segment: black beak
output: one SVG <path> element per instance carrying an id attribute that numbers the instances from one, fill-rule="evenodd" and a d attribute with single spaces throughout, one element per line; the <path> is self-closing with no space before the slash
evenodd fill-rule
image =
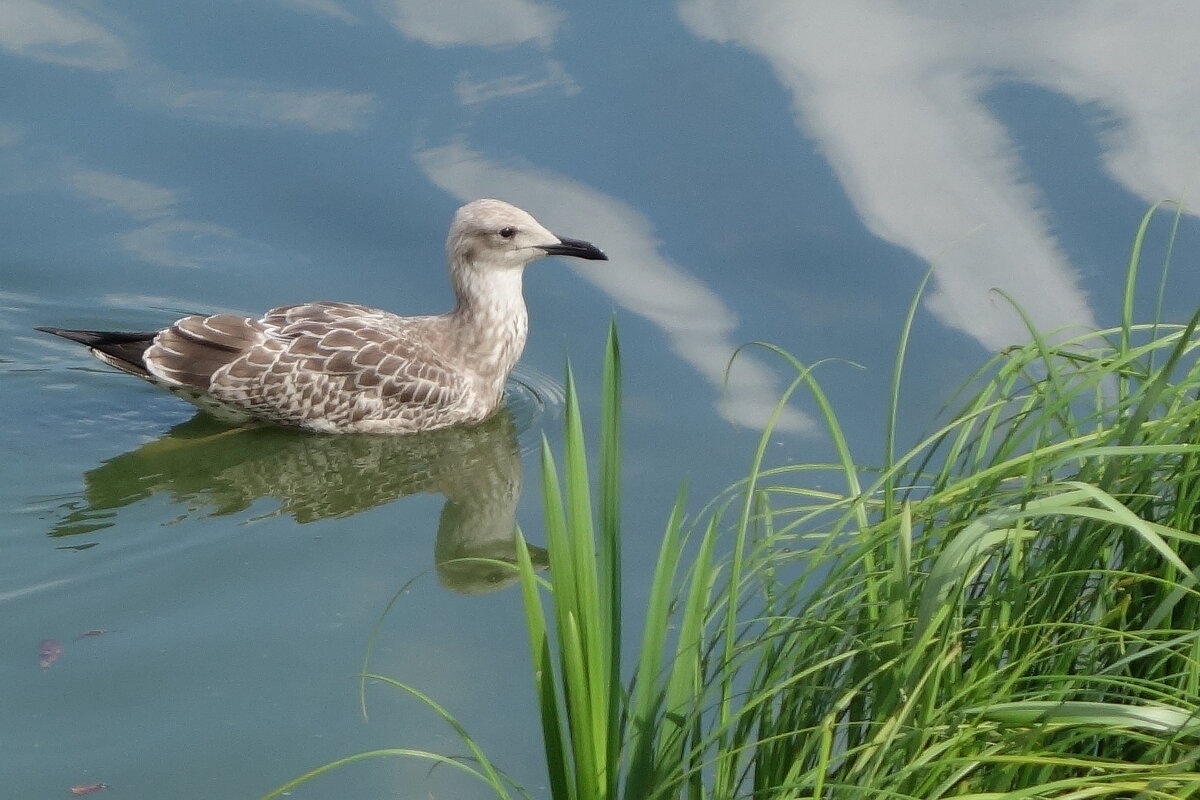
<path id="1" fill-rule="evenodd" d="M 549 255 L 571 256 L 591 260 L 608 260 L 607 256 L 599 249 L 590 243 L 580 240 L 560 237 L 560 243 L 553 245 L 538 245 Z"/>

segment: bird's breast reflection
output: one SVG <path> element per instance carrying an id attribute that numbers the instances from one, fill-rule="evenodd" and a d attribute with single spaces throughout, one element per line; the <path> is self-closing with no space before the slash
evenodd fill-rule
<path id="1" fill-rule="evenodd" d="M 206 517 L 240 513 L 261 499 L 273 499 L 278 505 L 267 515 L 289 515 L 299 523 L 347 517 L 414 493 L 438 493 L 446 497 L 433 550 L 439 578 L 444 587 L 463 594 L 485 593 L 516 581 L 515 560 L 515 515 L 522 484 L 520 452 L 513 415 L 504 408 L 482 424 L 406 436 L 356 435 L 315 435 L 276 427 L 230 428 L 201 413 L 143 446 L 107 461 L 84 474 L 85 492 L 64 506 L 66 512 L 50 531 L 50 536 L 65 537 L 96 532 L 116 524 L 116 510 L 154 495 L 164 495 L 187 509 L 184 515 Z M 529 547 L 535 566 L 544 567 L 547 561 L 544 549 Z"/>

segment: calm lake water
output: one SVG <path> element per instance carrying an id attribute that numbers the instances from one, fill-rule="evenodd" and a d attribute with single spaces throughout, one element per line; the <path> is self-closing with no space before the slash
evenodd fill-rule
<path id="1" fill-rule="evenodd" d="M 640 609 L 662 525 L 680 480 L 689 476 L 694 509 L 744 472 L 759 425 L 790 377 L 782 360 L 759 348 L 741 355 L 724 390 L 725 365 L 738 344 L 765 339 L 815 363 L 861 463 L 878 459 L 897 330 L 928 265 L 935 273 L 918 318 L 904 392 L 903 443 L 928 429 L 955 387 L 991 353 L 1026 337 L 1022 323 L 996 289 L 1009 293 L 1044 329 L 1114 325 L 1134 228 L 1151 202 L 1195 196 L 1200 175 L 1199 5 L 1105 0 L 964 4 L 700 0 L 608 6 L 528 0 L 278 0 L 205 2 L 0 0 L 0 683 L 0 795 L 61 798 L 73 786 L 105 782 L 112 797 L 252 798 L 313 767 L 356 751 L 395 746 L 464 754 L 453 733 L 410 698 L 372 686 L 363 720 L 355 677 L 375 636 L 370 668 L 411 684 L 446 704 L 501 766 L 539 797 L 546 792 L 520 599 L 498 572 L 438 566 L 462 554 L 504 555 L 514 518 L 533 542 L 542 541 L 535 450 L 543 432 L 558 441 L 563 365 L 571 357 L 592 419 L 605 327 L 617 318 L 626 366 L 626 551 L 631 615 Z M 152 330 L 189 311 L 252 312 L 316 298 L 369 303 L 402 313 L 432 313 L 450 306 L 442 243 L 455 207 L 483 195 L 520 204 L 556 232 L 596 242 L 610 263 L 547 259 L 525 275 L 532 333 L 507 412 L 482 429 L 411 441 L 313 437 L 286 431 L 230 431 L 32 326 Z M 393 759 L 352 766 L 297 791 L 296 797 L 486 797 L 484 790 L 421 762 Z M 808 398 L 798 395 L 772 439 L 771 462 L 829 460 L 830 446 Z M 1196 224 L 1190 210 L 1183 217 L 1162 316 L 1184 319 L 1200 297 Z M 1140 312 L 1151 314 L 1171 220 L 1167 211 L 1150 232 Z"/>

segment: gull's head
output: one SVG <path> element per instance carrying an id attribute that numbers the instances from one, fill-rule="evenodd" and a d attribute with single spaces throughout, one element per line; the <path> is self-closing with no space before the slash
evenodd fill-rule
<path id="1" fill-rule="evenodd" d="M 556 236 L 539 223 L 528 213 L 508 203 L 493 199 L 479 199 L 471 202 L 459 208 L 454 217 L 447 241 L 447 252 L 453 269 L 466 264 L 485 269 L 520 269 L 533 260 L 549 255 L 563 255 L 595 260 L 607 260 L 607 256 L 592 244 L 583 241 Z"/>

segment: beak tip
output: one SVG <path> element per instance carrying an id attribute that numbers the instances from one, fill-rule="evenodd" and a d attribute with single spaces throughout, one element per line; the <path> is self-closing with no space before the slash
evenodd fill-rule
<path id="1" fill-rule="evenodd" d="M 541 246 L 548 255 L 557 255 L 570 256 L 590 260 L 608 260 L 607 255 L 597 247 L 585 241 L 561 237 L 558 245 Z"/>

